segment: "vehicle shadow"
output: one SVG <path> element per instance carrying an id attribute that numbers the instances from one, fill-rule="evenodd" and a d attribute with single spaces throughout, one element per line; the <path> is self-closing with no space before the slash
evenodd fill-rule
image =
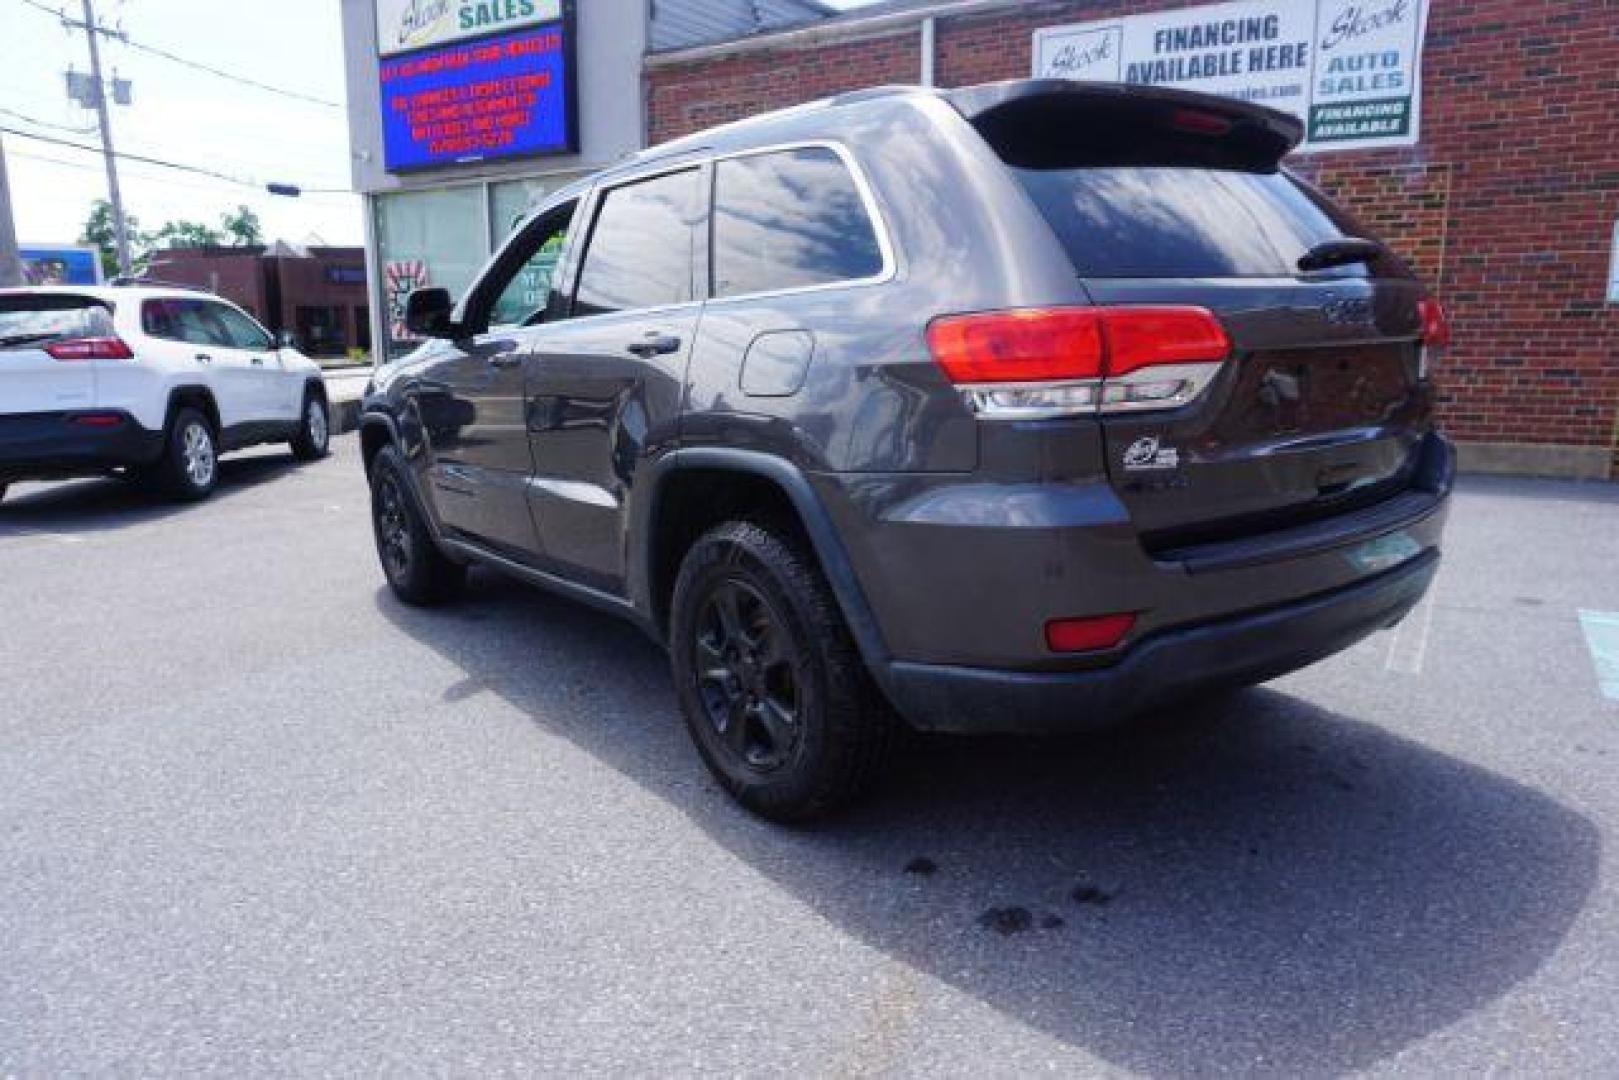
<path id="1" fill-rule="evenodd" d="M 113 477 L 70 481 L 41 485 L 17 485 L 0 504 L 0 536 L 11 530 L 47 529 L 56 532 L 99 531 L 147 523 L 190 511 L 196 506 L 228 500 L 296 470 L 302 464 L 285 451 L 224 458 L 219 461 L 219 483 L 205 504 L 179 503 L 130 481 Z"/>
<path id="2" fill-rule="evenodd" d="M 706 777 L 682 730 L 661 651 L 619 621 L 477 572 L 462 605 L 430 613 L 404 608 L 382 589 L 376 604 L 394 624 L 453 663 L 465 677 L 445 687 L 445 702 L 490 690 L 692 819 L 713 839 L 835 925 L 913 972 L 945 982 L 1018 1020 L 1126 1069 L 1153 1074 L 1203 1074 L 1217 1068 L 1285 1076 L 1335 1074 L 1368 1066 L 1483 1007 L 1542 966 L 1568 931 L 1596 882 L 1600 837 L 1590 822 L 1541 793 L 1396 735 L 1397 715 L 1370 723 L 1333 714 L 1288 694 L 1262 690 L 1112 736 L 1064 740 L 918 738 L 875 801 L 832 823 L 796 831 L 761 823 L 733 806 Z"/>

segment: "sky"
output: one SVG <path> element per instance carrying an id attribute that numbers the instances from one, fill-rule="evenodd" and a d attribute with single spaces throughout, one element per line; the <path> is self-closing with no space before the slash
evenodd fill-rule
<path id="1" fill-rule="evenodd" d="M 111 106 L 115 149 L 200 166 L 259 183 L 275 180 L 312 188 L 349 189 L 348 143 L 345 111 L 273 94 L 145 54 L 103 37 L 103 65 L 135 83 L 133 106 Z M 97 17 L 104 25 L 121 26 L 131 39 L 265 83 L 337 103 L 345 101 L 338 0 L 275 0 L 271 3 L 209 0 L 97 0 Z M 350 194 L 309 194 L 299 199 L 271 196 L 262 189 L 123 161 L 119 171 L 126 209 L 147 230 L 181 217 L 217 225 L 220 215 L 245 202 L 260 214 L 266 238 L 299 242 L 315 235 L 331 244 L 359 244 L 364 236 L 360 200 Z M 0 0 L 0 126 L 98 146 L 94 114 L 66 98 L 64 71 L 88 71 L 88 49 L 83 31 L 65 31 L 58 19 L 19 0 Z M 94 199 L 107 195 L 101 156 L 8 134 L 4 137 L 18 236 L 23 243 L 75 242 Z M 54 9 L 65 5 L 77 18 L 82 0 L 41 0 Z"/>
<path id="2" fill-rule="evenodd" d="M 241 184 L 124 161 L 118 167 L 126 209 L 146 231 L 180 218 L 217 225 L 221 215 L 245 202 L 260 215 L 266 239 L 302 242 L 316 237 L 330 244 L 361 244 L 364 235 L 360 199 L 350 194 L 307 194 L 299 199 L 271 196 L 261 186 L 270 180 L 346 192 L 350 181 L 345 110 L 286 97 L 182 66 L 102 38 L 105 69 L 134 82 L 134 105 L 111 107 L 115 149 L 207 168 L 252 182 Z M 345 98 L 338 0 L 224 0 L 96 0 L 98 20 L 140 42 L 279 88 L 341 104 Z M 58 18 L 22 0 L 0 0 L 0 127 L 99 146 L 94 114 L 66 98 L 64 72 L 89 70 L 84 32 L 66 30 Z M 3 134 L 19 239 L 26 244 L 75 243 L 94 199 L 106 197 L 106 179 L 100 155 Z M 38 0 L 45 6 L 79 16 L 82 0 Z M 861 7 L 871 0 L 829 0 L 838 8 Z"/>

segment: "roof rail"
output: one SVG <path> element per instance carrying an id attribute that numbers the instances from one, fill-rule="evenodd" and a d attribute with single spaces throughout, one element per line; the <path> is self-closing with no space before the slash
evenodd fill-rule
<path id="1" fill-rule="evenodd" d="M 121 275 L 111 279 L 107 284 L 112 287 L 145 287 L 168 288 L 218 295 L 214 290 L 202 285 L 169 281 L 132 275 Z"/>

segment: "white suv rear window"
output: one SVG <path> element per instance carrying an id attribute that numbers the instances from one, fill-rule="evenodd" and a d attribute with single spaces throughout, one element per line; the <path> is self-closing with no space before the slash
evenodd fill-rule
<path id="1" fill-rule="evenodd" d="M 112 333 L 112 314 L 107 304 L 94 298 L 62 295 L 20 294 L 0 297 L 0 348 L 19 348 L 61 338 L 103 336 Z"/>

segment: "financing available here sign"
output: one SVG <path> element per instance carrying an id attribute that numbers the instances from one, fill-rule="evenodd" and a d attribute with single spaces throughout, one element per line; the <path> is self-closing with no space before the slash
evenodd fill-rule
<path id="1" fill-rule="evenodd" d="M 1239 98 L 1293 114 L 1307 125 L 1302 151 L 1413 145 L 1419 140 L 1421 60 L 1429 0 L 1238 0 L 1232 2 L 1042 29 L 1033 35 L 1035 76 L 1165 86 Z"/>

